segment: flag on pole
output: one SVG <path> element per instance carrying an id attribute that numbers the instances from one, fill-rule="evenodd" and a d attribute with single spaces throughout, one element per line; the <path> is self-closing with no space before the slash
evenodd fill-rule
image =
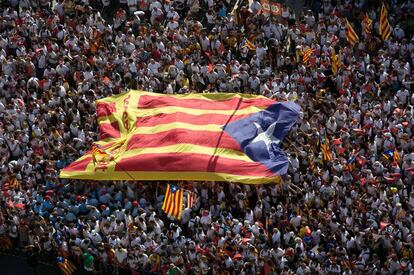
<path id="1" fill-rule="evenodd" d="M 359 38 L 352 26 L 348 20 L 347 18 L 346 21 L 346 38 L 349 43 L 353 46 L 359 41 Z"/>
<path id="2" fill-rule="evenodd" d="M 191 208 L 195 205 L 197 198 L 197 194 L 195 192 L 189 191 L 187 193 L 187 208 Z"/>
<path id="3" fill-rule="evenodd" d="M 364 31 L 366 35 L 370 35 L 371 33 L 372 22 L 373 22 L 369 17 L 367 13 L 366 13 L 363 20 L 364 24 Z"/>
<path id="4" fill-rule="evenodd" d="M 9 185 L 9 189 L 19 189 L 20 187 L 20 182 L 18 181 L 16 177 L 14 177 L 10 180 Z"/>
<path id="5" fill-rule="evenodd" d="M 340 66 L 340 62 L 338 57 L 335 51 L 335 50 L 332 51 L 332 55 L 331 62 L 332 62 L 331 67 L 332 65 L 331 69 L 334 75 L 336 75 L 338 71 Z"/>
<path id="6" fill-rule="evenodd" d="M 394 162 L 395 160 L 398 164 L 399 163 L 401 162 L 401 158 L 399 154 L 397 149 L 394 149 L 393 155 L 394 159 Z"/>
<path id="7" fill-rule="evenodd" d="M 390 24 L 388 20 L 388 11 L 384 3 L 382 3 L 380 15 L 379 29 L 379 33 L 381 36 L 383 40 L 387 40 L 390 38 L 391 34 L 391 28 Z"/>
<path id="8" fill-rule="evenodd" d="M 72 275 L 77 269 L 75 265 L 70 261 L 69 260 L 62 257 L 57 257 L 57 264 L 61 270 L 62 274 L 65 275 Z"/>
<path id="9" fill-rule="evenodd" d="M 306 49 L 303 55 L 303 64 L 305 64 L 309 62 L 311 56 L 313 51 L 311 50 L 313 49 L 310 48 Z"/>
<path id="10" fill-rule="evenodd" d="M 288 160 L 281 147 L 283 139 L 299 117 L 300 107 L 292 102 L 278 102 L 262 96 L 244 94 L 214 93 L 171 95 L 131 90 L 125 93 L 98 100 L 96 108 L 101 140 L 96 142 L 107 155 L 99 158 L 96 166 L 93 162 L 92 150 L 60 171 L 60 177 L 65 178 L 96 180 L 134 180 L 221 181 L 257 184 L 278 182 L 288 169 Z M 94 154 L 102 154 L 99 150 Z"/>
<path id="11" fill-rule="evenodd" d="M 350 172 L 351 171 L 354 169 L 355 165 L 355 163 L 357 159 L 359 152 L 359 150 L 358 149 L 354 149 L 353 153 L 352 154 L 349 159 L 348 159 L 346 163 L 347 164 L 347 168 Z"/>
<path id="12" fill-rule="evenodd" d="M 181 219 L 181 215 L 183 206 L 183 189 L 175 185 L 168 184 L 163 204 L 162 209 L 166 214 L 177 219 Z"/>
<path id="13" fill-rule="evenodd" d="M 315 172 L 317 169 L 314 158 L 313 157 L 312 155 L 310 158 L 309 156 L 308 162 L 308 166 L 310 171 Z"/>
<path id="14" fill-rule="evenodd" d="M 246 47 L 250 50 L 254 51 L 256 50 L 256 46 L 250 41 L 245 37 L 242 40 L 241 44 L 241 48 L 246 48 Z"/>
<path id="15" fill-rule="evenodd" d="M 321 140 L 321 147 L 323 159 L 325 161 L 332 161 L 333 159 L 332 155 L 330 150 L 328 137 L 327 137 L 325 128 L 322 129 Z"/>
<path id="16" fill-rule="evenodd" d="M 383 154 L 383 157 L 388 160 L 392 158 L 394 158 L 395 152 L 394 154 L 394 149 L 388 149 L 390 150 L 386 150 Z"/>

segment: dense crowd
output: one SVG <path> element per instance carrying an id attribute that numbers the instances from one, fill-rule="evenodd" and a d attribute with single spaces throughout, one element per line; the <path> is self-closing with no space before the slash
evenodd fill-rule
<path id="1" fill-rule="evenodd" d="M 414 33 L 414 1 L 388 0 L 392 36 L 387 42 L 378 35 L 379 3 L 371 0 L 320 0 L 306 1 L 303 12 L 295 12 L 284 5 L 280 16 L 264 16 L 259 1 L 242 1 L 237 13 L 233 13 L 234 1 L 194 0 L 85 0 L 81 1 L 11 0 L 2 2 L 0 10 L 0 203 L 0 249 L 10 252 L 26 251 L 31 265 L 36 268 L 37 256 L 51 262 L 58 256 L 69 259 L 81 270 L 97 274 L 367 274 L 413 274 L 414 228 L 414 143 L 413 139 L 414 107 L 413 81 Z M 199 194 L 195 207 L 183 209 L 182 220 L 170 220 L 161 210 L 166 184 L 161 182 L 93 182 L 58 179 L 58 171 L 82 155 L 98 137 L 94 100 L 120 93 L 128 88 L 167 93 L 234 92 L 260 94 L 281 101 L 296 101 L 303 108 L 300 119 L 282 145 L 289 158 L 289 173 L 280 185 L 244 185 L 232 183 L 186 182 L 185 187 Z M 331 142 L 332 161 L 324 161 L 318 142 L 324 128 Z M 354 48 L 346 41 L 346 17 L 352 23 L 360 38 Z M 335 49 L 342 65 L 336 75 L 331 72 L 332 53 Z M 367 14 L 373 21 L 372 35 L 365 34 L 361 21 Z M 303 53 L 309 48 L 313 49 L 308 63 L 303 63 Z M 246 38 L 254 44 L 255 50 L 243 45 Z"/>

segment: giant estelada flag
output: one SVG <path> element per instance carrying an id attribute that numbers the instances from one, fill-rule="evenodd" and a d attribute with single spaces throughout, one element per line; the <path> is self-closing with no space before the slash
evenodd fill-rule
<path id="1" fill-rule="evenodd" d="M 283 175 L 287 173 L 288 165 L 287 157 L 280 147 L 283 139 L 299 117 L 300 107 L 293 102 L 277 102 L 262 96 L 226 93 L 170 95 L 160 94 L 132 90 L 126 93 L 98 100 L 96 106 L 100 138 L 89 152 L 62 170 L 60 174 L 61 178 L 100 180 L 177 180 L 222 181 L 256 184 L 278 182 Z"/>

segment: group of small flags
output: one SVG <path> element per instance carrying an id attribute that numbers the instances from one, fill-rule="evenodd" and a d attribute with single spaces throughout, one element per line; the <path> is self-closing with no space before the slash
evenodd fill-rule
<path id="1" fill-rule="evenodd" d="M 183 207 L 184 192 L 187 191 L 187 208 L 192 208 L 195 204 L 197 200 L 197 193 L 192 191 L 186 190 L 176 185 L 168 184 L 163 204 L 162 209 L 168 216 L 173 217 L 179 220 L 181 218 Z"/>
<path id="2" fill-rule="evenodd" d="M 388 19 L 388 10 L 384 3 L 382 3 L 380 12 L 379 29 L 379 34 L 381 35 L 382 39 L 386 41 L 391 37 L 392 29 Z M 359 41 L 359 37 L 355 31 L 351 23 L 346 19 L 346 38 L 349 43 L 353 46 Z M 367 13 L 366 13 L 363 19 L 364 27 L 363 31 L 366 35 L 370 35 L 372 31 L 372 26 L 373 20 L 369 17 Z"/>

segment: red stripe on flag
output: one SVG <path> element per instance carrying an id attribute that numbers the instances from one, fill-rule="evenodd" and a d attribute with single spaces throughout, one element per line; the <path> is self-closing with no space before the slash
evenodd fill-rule
<path id="1" fill-rule="evenodd" d="M 262 164 L 257 162 L 249 162 L 217 156 L 212 156 L 204 154 L 192 153 L 161 153 L 157 154 L 145 154 L 134 156 L 120 160 L 115 167 L 115 171 L 136 171 L 159 172 L 213 172 L 247 176 L 268 177 L 273 177 L 276 175 Z"/>
<path id="2" fill-rule="evenodd" d="M 180 112 L 174 112 L 176 113 L 167 114 L 163 113 L 152 116 L 140 117 L 137 118 L 136 125 L 138 127 L 148 127 L 157 125 L 162 124 L 166 124 L 176 122 L 180 122 L 187 123 L 195 125 L 216 124 L 220 124 L 224 125 L 227 123 L 233 122 L 246 117 L 251 114 L 239 115 L 234 115 L 212 114 L 208 114 L 196 115 Z"/>
<path id="3" fill-rule="evenodd" d="M 78 171 L 85 171 L 86 168 L 89 163 L 91 162 L 92 158 L 93 157 L 87 157 L 79 161 L 76 161 L 70 164 L 68 167 L 64 168 L 65 172 Z"/>
<path id="4" fill-rule="evenodd" d="M 107 116 L 112 114 L 112 113 L 116 112 L 116 103 L 114 102 L 100 102 L 96 104 L 96 111 L 97 117 Z"/>
<path id="5" fill-rule="evenodd" d="M 179 191 L 178 204 L 178 209 L 177 218 L 181 218 L 180 212 L 182 211 L 183 203 L 183 198 L 184 192 L 181 188 Z"/>
<path id="6" fill-rule="evenodd" d="M 251 99 L 241 98 L 233 98 L 226 100 L 218 100 L 196 99 L 179 99 L 171 97 L 163 96 L 154 96 L 144 95 L 139 98 L 138 108 L 144 108 L 175 107 L 182 107 L 194 109 L 211 110 L 236 110 L 243 109 L 247 108 L 251 106 L 264 107 L 270 106 L 272 104 L 276 102 L 272 100 L 265 98 L 255 98 Z"/>
<path id="7" fill-rule="evenodd" d="M 130 150 L 138 148 L 166 146 L 185 143 L 215 148 L 224 148 L 236 150 L 241 150 L 240 145 L 225 132 L 200 131 L 178 128 L 167 131 L 151 134 L 137 134 L 132 136 L 128 142 L 127 149 L 125 150 Z"/>
<path id="8" fill-rule="evenodd" d="M 114 122 L 112 123 L 101 123 L 99 126 L 99 136 L 101 140 L 108 138 L 118 138 L 121 136 L 118 122 Z"/>

